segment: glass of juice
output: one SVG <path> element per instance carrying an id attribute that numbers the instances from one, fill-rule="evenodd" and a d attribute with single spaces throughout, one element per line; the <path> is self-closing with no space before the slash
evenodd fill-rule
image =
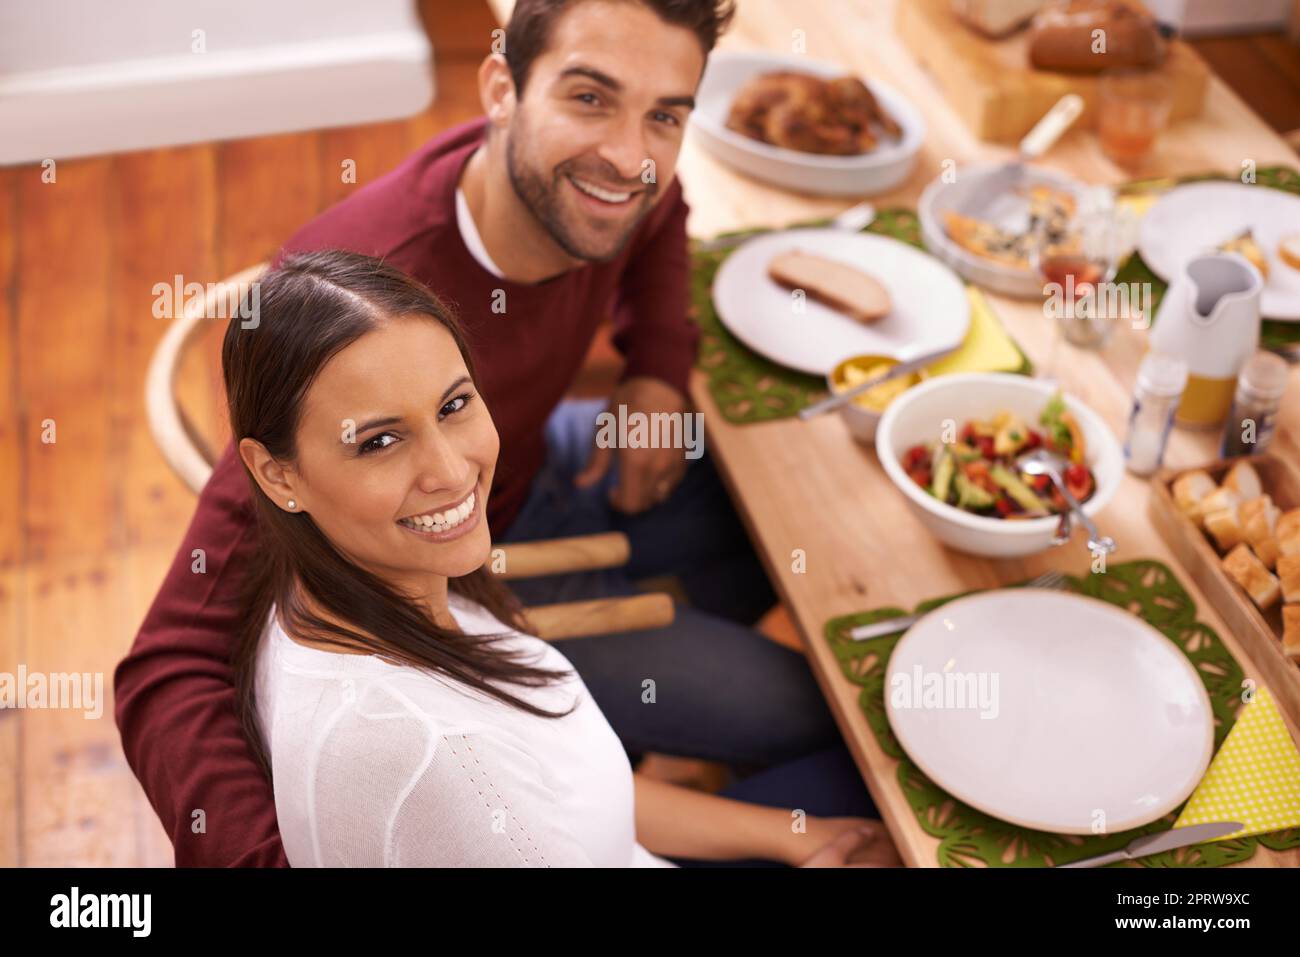
<path id="1" fill-rule="evenodd" d="M 1172 86 L 1166 75 L 1159 72 L 1134 70 L 1105 71 L 1099 78 L 1098 97 L 1098 134 L 1102 150 L 1113 162 L 1131 171 L 1139 170 L 1152 153 L 1160 133 L 1167 124 L 1172 103 Z"/>
<path id="2" fill-rule="evenodd" d="M 1040 235 L 1031 255 L 1032 263 L 1043 283 L 1044 314 L 1055 321 L 1060 335 L 1073 345 L 1089 348 L 1102 348 L 1110 338 L 1118 318 L 1127 314 L 1128 306 L 1113 282 L 1128 243 L 1131 227 L 1125 215 L 1116 208 L 1109 190 L 1093 190 L 1081 199 L 1079 207 L 1064 228 L 1050 236 Z"/>

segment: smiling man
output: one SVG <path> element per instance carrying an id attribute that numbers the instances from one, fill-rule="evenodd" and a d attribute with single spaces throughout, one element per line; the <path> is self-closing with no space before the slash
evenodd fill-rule
<path id="1" fill-rule="evenodd" d="M 699 337 L 688 313 L 687 209 L 674 168 L 707 56 L 731 15 L 729 0 L 519 0 L 505 35 L 505 53 L 488 55 L 478 76 L 485 117 L 441 134 L 391 172 L 311 222 L 287 241 L 286 252 L 344 248 L 385 259 L 430 286 L 459 312 L 478 370 L 478 386 L 500 433 L 501 449 L 487 512 L 495 541 L 517 541 L 621 529 L 632 543 L 627 569 L 520 582 L 516 590 L 527 604 L 632 593 L 634 579 L 674 573 L 691 599 L 668 629 L 566 641 L 564 649 L 629 752 L 661 751 L 760 768 L 838 744 L 838 734 L 804 660 L 748 628 L 772 602 L 772 592 L 709 460 L 672 447 L 613 448 L 593 442 L 599 413 L 687 414 L 687 382 Z M 173 841 L 178 864 L 285 864 L 271 793 L 236 720 L 230 662 L 243 570 L 257 546 L 247 479 L 232 446 L 217 463 L 174 564 L 116 678 L 116 715 L 126 754 Z M 626 367 L 608 404 L 564 401 L 600 324 L 611 317 Z M 849 762 L 841 762 L 858 794 L 864 794 Z M 847 805 L 824 813 L 861 813 Z"/>

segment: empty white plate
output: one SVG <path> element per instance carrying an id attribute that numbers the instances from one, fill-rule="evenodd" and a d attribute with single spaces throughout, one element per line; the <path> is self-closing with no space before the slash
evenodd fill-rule
<path id="1" fill-rule="evenodd" d="M 969 301 L 960 278 L 937 259 L 905 243 L 885 237 L 832 229 L 805 229 L 768 233 L 747 241 L 727 258 L 715 276 L 712 293 L 717 314 L 727 329 L 749 348 L 779 364 L 824 377 L 843 359 L 863 355 L 886 355 L 905 360 L 929 351 L 958 346 L 963 341 L 970 323 Z M 768 277 L 767 266 L 775 255 L 796 248 L 840 261 L 870 273 L 887 289 L 893 306 L 889 315 L 867 325 L 808 298 L 798 312 L 792 292 Z"/>
<path id="2" fill-rule="evenodd" d="M 1189 660 L 1170 640 L 1134 615 L 1099 600 L 1046 589 L 1003 589 L 957 599 L 927 614 L 902 637 L 889 660 L 885 689 L 886 714 L 897 738 L 910 757 L 936 785 L 978 810 L 1024 827 L 1065 834 L 1115 833 L 1155 821 L 1185 801 L 1205 773 L 1213 748 L 1213 721 L 1208 694 Z"/>
<path id="3" fill-rule="evenodd" d="M 1286 264 L 1277 254 L 1278 245 L 1285 236 L 1300 234 L 1300 197 L 1264 186 L 1227 182 L 1204 182 L 1177 186 L 1156 202 L 1142 220 L 1139 244 L 1141 257 L 1159 277 L 1169 283 L 1180 274 L 1185 263 L 1199 254 L 1210 252 L 1250 228 L 1270 266 L 1262 293 L 1260 306 L 1263 317 L 1300 322 L 1300 271 Z"/>

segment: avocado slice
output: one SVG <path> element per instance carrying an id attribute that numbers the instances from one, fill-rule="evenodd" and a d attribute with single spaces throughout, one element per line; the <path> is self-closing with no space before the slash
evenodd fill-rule
<path id="1" fill-rule="evenodd" d="M 991 508 L 995 502 L 995 497 L 990 493 L 973 482 L 964 473 L 958 472 L 954 480 L 958 496 L 957 507 L 972 510 L 980 510 Z"/>
<path id="2" fill-rule="evenodd" d="M 994 465 L 989 472 L 990 478 L 998 485 L 1005 490 L 1010 497 L 1028 511 L 1045 513 L 1049 511 L 1045 502 L 1025 483 L 1017 476 L 1001 465 Z"/>
<path id="3" fill-rule="evenodd" d="M 953 456 L 946 447 L 940 446 L 935 455 L 930 493 L 941 501 L 947 502 L 952 485 L 952 480 L 957 467 Z"/>

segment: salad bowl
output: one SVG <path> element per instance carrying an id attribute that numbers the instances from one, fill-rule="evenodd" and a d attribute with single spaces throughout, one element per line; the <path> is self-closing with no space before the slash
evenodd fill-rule
<path id="1" fill-rule="evenodd" d="M 909 451 L 920 445 L 952 444 L 970 422 L 1013 418 L 1034 430 L 1050 433 L 1052 427 L 1039 421 L 1058 393 L 1055 385 L 1020 375 L 989 373 L 969 373 L 937 377 L 907 390 L 890 404 L 881 419 L 874 438 L 877 455 L 887 475 L 926 529 L 951 548 L 980 556 L 1010 558 L 1031 555 L 1054 547 L 1060 515 L 1032 517 L 1032 513 L 1001 515 L 991 508 L 979 512 L 941 500 L 928 488 L 922 486 L 904 464 Z M 1088 494 L 1081 510 L 1092 518 L 1112 500 L 1123 477 L 1123 456 L 1120 444 L 1098 415 L 1078 400 L 1066 394 L 1055 407 L 1064 410 L 1077 434 L 1083 467 L 1089 472 Z"/>

